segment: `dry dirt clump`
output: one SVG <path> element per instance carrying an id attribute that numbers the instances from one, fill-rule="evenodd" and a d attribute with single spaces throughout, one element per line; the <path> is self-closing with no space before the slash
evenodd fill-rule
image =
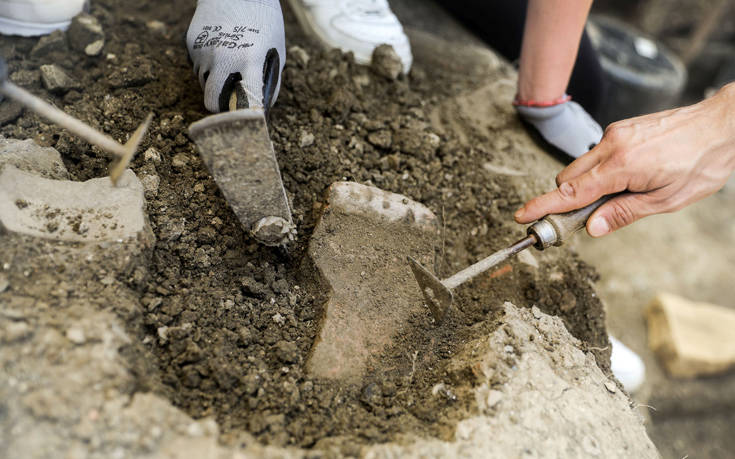
<path id="1" fill-rule="evenodd" d="M 428 206 L 442 221 L 442 243 L 435 248 L 439 272 L 446 275 L 519 238 L 524 230 L 511 222 L 512 211 L 529 197 L 549 187 L 560 164 L 541 153 L 526 136 L 510 107 L 514 72 L 487 51 L 461 51 L 421 34 L 414 36 L 416 62 L 411 74 L 391 82 L 338 51 L 324 51 L 301 35 L 289 11 L 285 11 L 291 47 L 279 100 L 270 119 L 271 133 L 300 235 L 288 252 L 262 247 L 247 239 L 185 133 L 188 125 L 206 115 L 199 86 L 191 72 L 182 38 L 194 9 L 191 1 L 158 2 L 100 0 L 93 2 L 91 14 L 99 20 L 106 38 L 100 56 L 87 56 L 64 45 L 30 54 L 39 40 L 0 36 L 0 51 L 9 61 L 12 79 L 71 113 L 123 140 L 152 111 L 156 117 L 132 168 L 145 187 L 148 214 L 156 242 L 139 269 L 117 273 L 113 286 L 125 290 L 126 303 L 99 301 L 92 305 L 121 318 L 132 341 L 122 347 L 129 373 L 128 394 L 155 392 L 195 418 L 215 417 L 224 441 L 235 441 L 243 431 L 268 445 L 314 448 L 336 444 L 343 453 L 355 452 L 360 444 L 390 441 L 407 432 L 450 439 L 458 422 L 476 411 L 471 383 L 447 369 L 450 358 L 467 342 L 491 333 L 503 319 L 503 301 L 559 315 L 570 330 L 595 356 L 603 371 L 609 368 L 603 309 L 591 286 L 597 274 L 570 252 L 558 250 L 513 263 L 495 277 L 485 276 L 458 291 L 457 304 L 442 327 L 432 325 L 428 311 L 381 358 L 394 369 L 349 386 L 309 378 L 304 366 L 317 333 L 325 295 L 306 260 L 306 245 L 322 209 L 324 191 L 335 181 L 350 180 L 401 193 Z M 0 135 L 33 140 L 58 149 L 74 181 L 104 176 L 109 160 L 103 153 L 14 105 L 0 104 Z M 52 94 L 42 88 L 39 67 L 54 62 L 85 89 Z M 100 293 L 93 279 L 68 287 L 74 294 L 44 300 L 50 307 Z M 385 288 L 410 288 L 414 285 L 389 285 Z"/>

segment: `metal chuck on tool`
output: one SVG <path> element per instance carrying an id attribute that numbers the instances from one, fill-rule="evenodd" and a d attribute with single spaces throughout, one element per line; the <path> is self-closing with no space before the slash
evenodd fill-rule
<path id="1" fill-rule="evenodd" d="M 413 258 L 408 257 L 409 264 L 425 299 L 437 323 L 442 321 L 453 301 L 452 289 L 464 283 L 522 251 L 532 246 L 541 251 L 552 246 L 560 246 L 567 242 L 574 234 L 586 226 L 586 222 L 594 211 L 606 202 L 617 195 L 608 195 L 581 209 L 562 214 L 549 215 L 531 225 L 527 230 L 527 237 L 502 250 L 493 254 L 446 279 L 440 280 Z"/>

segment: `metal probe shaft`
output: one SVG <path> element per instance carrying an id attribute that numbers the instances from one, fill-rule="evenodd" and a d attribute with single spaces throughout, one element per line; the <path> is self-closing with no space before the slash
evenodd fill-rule
<path id="1" fill-rule="evenodd" d="M 483 273 L 492 267 L 499 264 L 522 251 L 536 244 L 537 240 L 533 234 L 515 243 L 509 247 L 498 251 L 448 278 L 441 281 L 447 288 L 452 289 Z"/>

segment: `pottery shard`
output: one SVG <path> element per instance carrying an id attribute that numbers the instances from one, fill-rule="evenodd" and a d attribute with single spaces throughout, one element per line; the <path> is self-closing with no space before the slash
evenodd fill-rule
<path id="1" fill-rule="evenodd" d="M 410 255 L 430 267 L 433 257 L 433 243 L 437 234 L 436 217 L 429 209 L 407 197 L 351 182 L 338 182 L 329 187 L 326 207 L 309 244 L 309 254 L 329 292 L 319 333 L 307 364 L 308 370 L 313 377 L 336 379 L 351 382 L 362 377 L 369 362 L 372 368 L 380 368 L 379 355 L 408 323 L 411 316 L 420 316 L 422 321 L 431 319 L 405 258 Z"/>
<path id="2" fill-rule="evenodd" d="M 688 378 L 719 373 L 723 372 L 735 366 L 735 342 L 732 338 L 735 327 L 735 310 L 707 303 L 696 303 L 668 293 L 659 293 L 647 308 L 646 313 L 648 325 L 649 344 L 669 374 L 675 377 Z"/>

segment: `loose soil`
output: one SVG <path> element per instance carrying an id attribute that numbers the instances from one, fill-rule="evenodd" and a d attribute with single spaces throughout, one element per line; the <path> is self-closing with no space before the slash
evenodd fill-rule
<path id="1" fill-rule="evenodd" d="M 131 167 L 148 186 L 148 215 L 157 240 L 147 272 L 123 279 L 138 297 L 144 314 L 112 310 L 125 318 L 129 334 L 140 339 L 124 351 L 138 384 L 131 391 L 152 391 L 163 394 L 195 418 L 215 416 L 226 441 L 234 441 L 245 430 L 267 444 L 311 447 L 337 441 L 345 454 L 361 443 L 388 441 L 408 432 L 450 438 L 456 422 L 469 414 L 469 376 L 446 371 L 448 359 L 466 340 L 491 332 L 502 319 L 501 306 L 505 300 L 524 306 L 534 305 L 562 317 L 572 333 L 593 350 L 602 369 L 609 368 L 603 309 L 592 288 L 596 272 L 567 251 L 551 266 L 532 267 L 513 261 L 511 272 L 496 279 L 483 278 L 458 291 L 457 306 L 442 326 L 432 325 L 428 309 L 382 358 L 393 370 L 369 376 L 357 387 L 310 379 L 303 367 L 317 332 L 324 295 L 306 257 L 306 246 L 323 204 L 323 193 L 333 181 L 352 180 L 406 195 L 430 207 L 443 221 L 443 243 L 436 248 L 438 271 L 446 275 L 522 236 L 522 228 L 508 225 L 512 213 L 529 195 L 520 193 L 516 176 L 478 174 L 478 165 L 498 154 L 514 155 L 511 146 L 492 154 L 482 147 L 491 140 L 479 130 L 460 137 L 450 130 L 441 133 L 431 119 L 431 110 L 448 97 L 482 86 L 488 77 L 430 67 L 419 60 L 410 75 L 393 83 L 354 63 L 351 56 L 321 49 L 302 34 L 289 10 L 285 11 L 289 44 L 303 49 L 289 54 L 278 103 L 271 114 L 271 133 L 299 231 L 298 241 L 287 250 L 261 247 L 249 239 L 228 207 L 185 132 L 189 124 L 206 116 L 200 88 L 190 68 L 183 39 L 194 5 L 190 0 L 164 2 L 95 0 L 91 12 L 102 24 L 108 40 L 100 57 L 89 57 L 67 49 L 29 58 L 38 39 L 0 37 L 0 51 L 9 61 L 12 79 L 60 107 L 122 140 L 151 112 L 156 116 L 141 151 L 151 148 L 148 155 L 138 154 Z M 0 105 L 0 134 L 56 147 L 75 181 L 107 175 L 108 157 L 100 151 L 7 102 Z M 86 89 L 55 96 L 42 89 L 38 68 L 51 62 L 60 65 Z M 519 123 L 514 119 L 486 120 L 498 130 Z M 165 28 L 146 26 L 151 20 L 164 21 Z M 440 397 L 432 396 L 432 388 L 442 382 Z M 467 126 L 466 118 L 452 121 Z M 389 288 L 415 288 L 408 284 Z"/>

